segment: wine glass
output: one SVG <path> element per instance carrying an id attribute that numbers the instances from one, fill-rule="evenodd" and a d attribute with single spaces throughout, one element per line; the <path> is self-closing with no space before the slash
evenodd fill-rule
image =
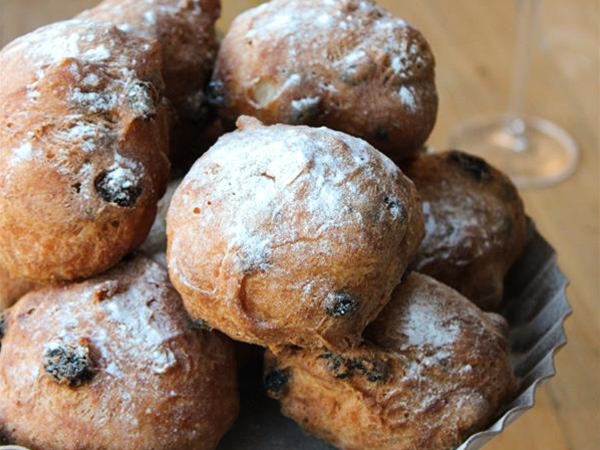
<path id="1" fill-rule="evenodd" d="M 450 135 L 450 146 L 481 156 L 491 164 L 510 176 L 514 183 L 520 187 L 543 187 L 558 183 L 569 177 L 576 169 L 579 157 L 577 145 L 571 136 L 559 126 L 545 119 L 524 115 L 524 100 L 526 92 L 532 46 L 532 37 L 541 0 L 516 0 L 517 8 L 517 29 L 513 81 L 508 113 L 470 119 L 453 130 Z"/>

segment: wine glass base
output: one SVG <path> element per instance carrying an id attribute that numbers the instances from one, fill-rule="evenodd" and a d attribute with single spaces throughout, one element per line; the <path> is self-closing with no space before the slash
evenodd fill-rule
<path id="1" fill-rule="evenodd" d="M 509 176 L 516 185 L 520 188 L 549 186 L 560 182 L 571 176 L 577 167 L 579 156 L 578 148 L 572 137 L 564 130 L 555 124 L 544 119 L 532 117 L 518 118 L 508 115 L 497 115 L 472 119 L 454 129 L 450 136 L 449 143 L 452 148 L 465 151 L 483 158 L 489 163 Z"/>

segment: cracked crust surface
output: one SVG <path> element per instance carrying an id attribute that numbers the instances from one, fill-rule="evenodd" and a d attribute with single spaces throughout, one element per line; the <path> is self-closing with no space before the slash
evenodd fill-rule
<path id="1" fill-rule="evenodd" d="M 218 107 L 221 118 L 230 123 L 243 114 L 254 116 L 266 123 L 283 123 L 325 126 L 365 139 L 378 149 L 395 158 L 404 158 L 418 151 L 429 136 L 436 120 L 438 100 L 434 80 L 434 59 L 428 44 L 418 30 L 370 1 L 354 0 L 274 0 L 243 13 L 236 18 L 222 43 L 210 88 L 209 98 Z"/>

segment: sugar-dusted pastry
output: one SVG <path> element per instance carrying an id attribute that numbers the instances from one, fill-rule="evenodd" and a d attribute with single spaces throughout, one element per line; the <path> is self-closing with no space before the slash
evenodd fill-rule
<path id="1" fill-rule="evenodd" d="M 221 5 L 220 0 L 105 0 L 97 6 L 82 13 L 78 17 L 95 20 L 112 22 L 120 29 L 143 37 L 159 40 L 163 62 L 162 71 L 165 83 L 165 94 L 174 107 L 173 129 L 171 135 L 171 149 L 170 158 L 174 165 L 190 165 L 199 155 L 197 149 L 199 136 L 205 133 L 204 127 L 209 117 L 204 91 L 213 69 L 218 47 L 214 24 L 220 15 Z"/>
<path id="2" fill-rule="evenodd" d="M 423 155 L 402 163 L 402 169 L 414 182 L 422 198 L 426 235 L 410 268 L 429 275 L 458 290 L 484 310 L 497 310 L 502 302 L 504 278 L 509 269 L 524 250 L 527 234 L 527 224 L 523 203 L 516 189 L 507 176 L 490 166 L 481 158 L 457 151 L 449 151 L 435 154 Z"/>
<path id="3" fill-rule="evenodd" d="M 438 103 L 434 79 L 434 58 L 427 42 L 417 29 L 368 0 L 274 0 L 238 15 L 223 41 L 210 88 L 210 100 L 219 107 L 220 116 L 231 123 L 241 114 L 253 115 L 266 123 L 321 125 L 363 138 L 385 153 L 396 158 L 403 158 L 419 150 L 428 137 L 435 123 Z"/>
<path id="4" fill-rule="evenodd" d="M 424 275 L 411 273 L 395 291 L 391 301 L 365 332 L 366 344 L 342 353 L 325 349 L 307 350 L 288 348 L 275 355 L 267 350 L 265 383 L 269 396 L 280 400 L 283 414 L 295 420 L 307 431 L 344 450 L 411 450 L 415 449 L 446 450 L 458 447 L 467 436 L 486 427 L 499 412 L 501 405 L 516 391 L 516 382 L 508 357 L 506 340 L 503 334 L 506 323 L 500 315 L 483 312 L 456 291 Z"/>
<path id="5" fill-rule="evenodd" d="M 164 192 L 169 174 L 167 115 L 164 104 L 159 46 L 156 42 L 122 32 L 109 24 L 80 20 L 71 20 L 43 27 L 12 42 L 0 51 L 0 64 L 3 74 L 0 86 L 0 265 L 14 278 L 27 278 L 40 281 L 82 278 L 107 270 L 144 240 L 155 216 L 157 202 Z"/>
<path id="6" fill-rule="evenodd" d="M 175 193 L 167 216 L 168 264 L 170 275 L 190 314 L 235 339 L 265 346 L 278 347 L 287 343 L 310 347 L 327 346 L 343 349 L 358 343 L 363 330 L 389 300 L 392 292 L 422 238 L 423 226 L 420 204 L 413 185 L 389 159 L 362 140 L 329 129 L 283 125 L 265 126 L 255 119 L 244 117 L 238 121 L 239 130 L 224 137 L 197 161 Z"/>
<path id="7" fill-rule="evenodd" d="M 5 313 L 0 352 L 0 432 L 11 442 L 39 450 L 213 450 L 237 415 L 238 401 L 233 350 L 226 337 L 204 330 L 189 319 L 178 295 L 168 281 L 166 270 L 147 258 L 138 257 L 125 261 L 113 270 L 88 281 L 46 288 L 26 295 Z"/>

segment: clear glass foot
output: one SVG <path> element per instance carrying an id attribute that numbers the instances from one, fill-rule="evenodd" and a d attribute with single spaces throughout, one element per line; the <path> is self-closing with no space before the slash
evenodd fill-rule
<path id="1" fill-rule="evenodd" d="M 479 156 L 509 176 L 519 188 L 550 186 L 566 179 L 575 171 L 578 161 L 578 149 L 576 143 L 568 133 L 558 126 L 544 119 L 532 117 L 521 118 L 508 115 L 497 115 L 472 119 L 462 124 L 451 133 L 449 143 L 451 147 Z"/>

